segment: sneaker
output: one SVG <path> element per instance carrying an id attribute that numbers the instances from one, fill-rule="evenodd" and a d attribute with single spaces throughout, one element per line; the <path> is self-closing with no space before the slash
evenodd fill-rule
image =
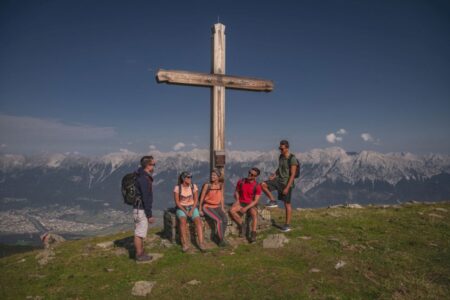
<path id="1" fill-rule="evenodd" d="M 140 263 L 149 262 L 153 259 L 153 257 L 149 255 L 145 254 L 143 254 L 139 256 L 136 256 L 136 262 Z"/>
<path id="2" fill-rule="evenodd" d="M 281 229 L 282 232 L 288 232 L 292 230 L 292 229 L 289 224 L 285 224 Z"/>
<path id="3" fill-rule="evenodd" d="M 256 238 L 257 234 L 256 231 L 252 231 L 251 234 L 250 238 L 250 242 L 252 243 L 256 242 Z"/>
<path id="4" fill-rule="evenodd" d="M 269 200 L 265 206 L 267 208 L 274 208 L 278 207 L 278 205 L 276 201 L 275 200 L 273 201 L 270 200 L 270 202 Z"/>

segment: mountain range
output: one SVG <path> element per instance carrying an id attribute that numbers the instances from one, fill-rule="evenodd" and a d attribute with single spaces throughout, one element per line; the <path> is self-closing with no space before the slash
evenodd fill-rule
<path id="1" fill-rule="evenodd" d="M 412 200 L 421 201 L 437 201 L 450 199 L 450 156 L 434 154 L 424 155 L 416 155 L 409 153 L 389 153 L 385 154 L 371 151 L 347 152 L 343 148 L 334 147 L 323 149 L 316 149 L 303 153 L 295 153 L 301 164 L 301 176 L 296 182 L 293 204 L 297 207 L 317 207 L 343 203 L 394 203 Z M 94 209 L 103 207 L 126 208 L 121 199 L 120 188 L 121 179 L 124 175 L 137 169 L 141 154 L 125 151 L 97 157 L 89 157 L 74 153 L 27 156 L 12 154 L 0 154 L 0 210 L 27 206 L 36 207 L 54 204 L 75 205 Z M 200 185 L 207 181 L 209 173 L 209 150 L 196 149 L 186 152 L 164 152 L 155 151 L 151 153 L 157 160 L 154 178 L 155 208 L 162 209 L 173 205 L 172 191 L 180 172 L 187 170 L 193 174 L 193 181 Z M 255 166 L 262 171 L 259 181 L 266 179 L 277 167 L 278 152 L 238 151 L 228 151 L 226 170 L 226 201 L 231 202 L 234 187 L 239 178 L 246 175 L 250 167 Z"/>

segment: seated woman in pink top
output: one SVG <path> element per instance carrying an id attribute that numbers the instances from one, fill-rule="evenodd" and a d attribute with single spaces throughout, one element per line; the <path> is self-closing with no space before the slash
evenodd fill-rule
<path id="1" fill-rule="evenodd" d="M 198 245 L 200 250 L 204 251 L 202 224 L 200 218 L 199 212 L 197 208 L 198 190 L 197 185 L 191 183 L 192 175 L 188 172 L 182 172 L 179 177 L 178 184 L 174 189 L 174 199 L 177 207 L 176 214 L 179 220 L 179 230 L 183 253 L 184 252 L 188 251 L 189 247 L 187 241 L 187 237 L 186 233 L 187 227 L 187 218 L 190 218 L 195 223 L 197 238 L 198 236 Z"/>
<path id="2" fill-rule="evenodd" d="M 227 225 L 228 220 L 225 212 L 224 203 L 224 196 L 223 185 L 221 181 L 221 172 L 217 169 L 213 169 L 211 173 L 210 182 L 203 185 L 202 192 L 200 198 L 200 214 L 203 215 L 203 214 L 212 220 L 215 224 L 216 234 L 219 246 L 226 246 L 227 244 L 224 239 L 225 232 Z"/>

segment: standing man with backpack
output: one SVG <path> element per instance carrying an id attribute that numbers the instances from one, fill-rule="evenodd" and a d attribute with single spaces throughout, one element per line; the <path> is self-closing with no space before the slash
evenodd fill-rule
<path id="1" fill-rule="evenodd" d="M 261 186 L 256 180 L 260 173 L 259 169 L 253 166 L 248 173 L 248 177 L 239 180 L 236 186 L 235 195 L 235 202 L 232 206 L 229 212 L 232 219 L 238 224 L 239 228 L 239 236 L 243 236 L 245 233 L 244 231 L 245 229 L 243 225 L 243 216 L 249 213 L 252 219 L 250 239 L 252 243 L 256 241 L 257 215 L 257 206 L 259 199 L 261 195 Z M 242 217 L 239 215 L 243 215 Z"/>
<path id="2" fill-rule="evenodd" d="M 271 175 L 267 181 L 260 184 L 263 191 L 268 197 L 270 200 L 266 207 L 271 208 L 278 206 L 276 201 L 271 191 L 277 190 L 278 194 L 278 199 L 284 202 L 286 214 L 286 218 L 285 225 L 280 229 L 284 232 L 287 232 L 291 230 L 290 224 L 292 212 L 291 199 L 293 189 L 295 185 L 294 180 L 299 177 L 299 171 L 300 165 L 294 154 L 290 153 L 289 146 L 289 142 L 286 140 L 281 140 L 279 148 L 280 152 L 278 168 L 275 173 Z"/>
<path id="3" fill-rule="evenodd" d="M 136 193 L 137 195 L 133 211 L 135 227 L 134 245 L 136 252 L 136 262 L 144 262 L 152 260 L 152 257 L 144 253 L 144 239 L 147 235 L 148 225 L 154 223 L 156 219 L 152 216 L 153 194 L 152 186 L 153 180 L 152 174 L 155 166 L 155 159 L 151 156 L 143 156 L 140 161 L 141 167 L 137 170 L 136 185 Z"/>

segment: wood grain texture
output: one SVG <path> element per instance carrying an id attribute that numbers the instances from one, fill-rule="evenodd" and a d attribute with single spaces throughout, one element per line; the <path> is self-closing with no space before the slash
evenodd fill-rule
<path id="1" fill-rule="evenodd" d="M 209 87 L 218 86 L 232 89 L 254 91 L 260 91 L 269 92 L 273 90 L 274 86 L 273 81 L 268 80 L 246 77 L 228 75 L 218 74 L 213 74 L 176 70 L 165 70 L 161 69 L 157 71 L 156 77 L 157 83 L 164 83 L 184 85 Z"/>

